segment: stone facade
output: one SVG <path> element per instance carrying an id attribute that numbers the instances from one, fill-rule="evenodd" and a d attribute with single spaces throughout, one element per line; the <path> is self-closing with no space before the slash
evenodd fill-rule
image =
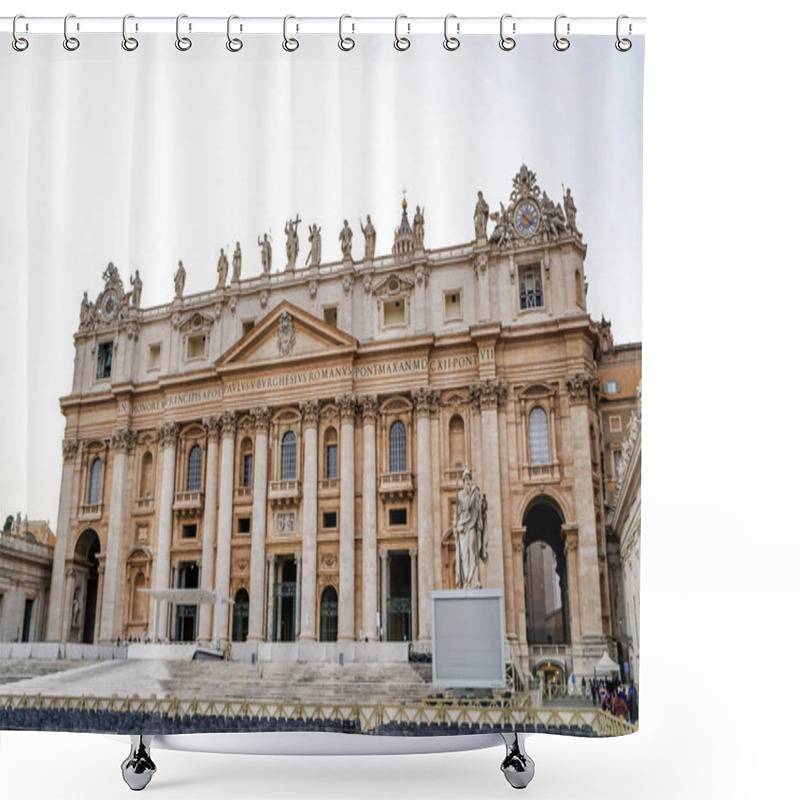
<path id="1" fill-rule="evenodd" d="M 116 268 L 110 265 L 96 303 L 85 301 L 77 334 L 73 391 L 61 401 L 66 431 L 48 639 L 105 642 L 128 636 L 210 639 L 212 608 L 174 607 L 154 631 L 154 606 L 138 588 L 196 587 L 221 590 L 236 602 L 221 624 L 223 638 L 237 640 L 430 640 L 430 591 L 455 587 L 454 508 L 465 465 L 487 498 L 487 553 L 483 586 L 505 591 L 507 638 L 534 667 L 545 660 L 585 675 L 613 642 L 603 506 L 598 372 L 600 327 L 586 312 L 585 245 L 575 225 L 538 187 L 535 175 L 524 166 L 514 179 L 508 207 L 489 215 L 495 230 L 486 232 L 486 210 L 476 210 L 476 240 L 442 249 L 425 249 L 422 211 L 409 222 L 405 201 L 392 253 L 353 262 L 350 248 L 340 262 L 296 268 L 291 247 L 287 268 L 225 285 L 157 307 L 140 310 L 121 289 Z M 543 594 L 525 588 L 543 569 L 548 589 Z"/>
<path id="2" fill-rule="evenodd" d="M 39 521 L 20 520 L 18 514 L 18 519 L 0 533 L 0 642 L 32 642 L 44 640 L 47 609 L 50 587 L 55 538 L 47 522 Z"/>

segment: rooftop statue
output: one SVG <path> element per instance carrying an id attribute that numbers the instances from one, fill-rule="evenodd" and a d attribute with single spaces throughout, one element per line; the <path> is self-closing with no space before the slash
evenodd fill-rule
<path id="1" fill-rule="evenodd" d="M 311 226 L 309 226 L 309 240 L 311 244 L 310 260 L 310 264 L 312 267 L 319 266 L 321 259 L 321 229 L 315 223 Z"/>
<path id="2" fill-rule="evenodd" d="M 425 231 L 424 208 L 422 211 L 418 204 L 413 222 L 413 232 L 415 241 L 418 249 L 424 249 L 424 235 Z"/>
<path id="3" fill-rule="evenodd" d="M 174 276 L 175 298 L 182 299 L 186 277 L 186 272 L 182 263 L 179 259 L 178 268 Z"/>
<path id="4" fill-rule="evenodd" d="M 242 256 L 240 242 L 237 241 L 233 256 L 233 267 L 232 282 L 239 282 L 241 277 Z"/>
<path id="5" fill-rule="evenodd" d="M 483 196 L 482 191 L 478 191 L 478 199 L 475 208 L 474 215 L 474 219 L 476 239 L 485 239 L 487 231 L 487 223 L 489 216 L 489 207 Z"/>
<path id="6" fill-rule="evenodd" d="M 142 287 L 143 285 L 139 274 L 139 270 L 137 269 L 134 276 L 129 279 L 133 288 L 132 293 L 132 304 L 135 309 L 140 307 Z"/>
<path id="7" fill-rule="evenodd" d="M 262 268 L 263 272 L 268 274 L 271 272 L 272 260 L 272 251 L 271 240 L 268 234 L 265 231 L 263 238 L 258 237 L 258 243 L 261 248 L 261 252 Z"/>
<path id="8" fill-rule="evenodd" d="M 222 288 L 226 285 L 229 267 L 228 259 L 223 248 L 220 248 L 220 254 L 217 267 L 218 279 L 217 288 Z"/>
<path id="9" fill-rule="evenodd" d="M 343 225 L 343 227 L 339 235 L 339 240 L 341 244 L 342 255 L 344 261 L 352 260 L 351 256 L 352 240 L 353 233 L 351 228 L 350 228 L 347 220 L 345 218 Z"/>
<path id="10" fill-rule="evenodd" d="M 373 261 L 375 253 L 376 232 L 371 220 L 370 216 L 368 213 L 366 226 L 362 224 L 359 219 L 362 232 L 365 238 L 365 248 L 364 261 Z"/>
<path id="11" fill-rule="evenodd" d="M 287 221 L 284 227 L 284 231 L 286 238 L 287 269 L 294 272 L 299 249 L 299 240 L 297 232 L 297 227 L 301 221 L 297 215 L 295 219 Z"/>

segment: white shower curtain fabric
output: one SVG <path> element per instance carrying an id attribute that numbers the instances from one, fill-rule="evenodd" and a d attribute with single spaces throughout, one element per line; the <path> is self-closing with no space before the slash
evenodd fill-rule
<path id="1" fill-rule="evenodd" d="M 389 35 L 357 35 L 355 49 L 342 53 L 334 36 L 304 36 L 296 53 L 285 52 L 276 36 L 245 37 L 241 52 L 228 52 L 224 35 L 197 36 L 183 53 L 169 34 L 141 34 L 134 53 L 119 47 L 119 36 L 86 33 L 77 52 L 64 51 L 61 36 L 32 36 L 26 53 L 2 46 L 0 310 L 0 512 L 6 521 L 0 553 L 0 666 L 28 658 L 30 673 L 0 685 L 0 727 L 125 731 L 135 722 L 145 732 L 232 730 L 331 730 L 415 735 L 514 729 L 601 736 L 633 731 L 639 647 L 616 620 L 639 618 L 630 593 L 612 574 L 605 516 L 613 513 L 618 464 L 641 373 L 641 185 L 644 40 L 620 54 L 612 36 L 577 36 L 564 54 L 545 36 L 528 36 L 504 53 L 493 36 L 467 36 L 455 53 L 443 49 L 441 36 L 415 35 L 409 51 L 397 52 Z M 477 665 L 449 678 L 442 601 L 495 591 L 503 637 L 490 648 L 468 643 L 496 619 L 474 605 L 451 624 Z M 488 684 L 476 676 L 493 658 L 503 674 Z M 615 380 L 630 402 L 611 416 Z M 624 714 L 610 707 L 620 688 L 628 703 Z M 15 589 L 10 574 L 25 569 L 26 588 Z M 635 442 L 623 454 L 633 464 Z"/>

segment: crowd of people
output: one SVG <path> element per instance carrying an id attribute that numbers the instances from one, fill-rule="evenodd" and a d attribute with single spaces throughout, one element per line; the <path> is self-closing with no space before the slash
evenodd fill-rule
<path id="1" fill-rule="evenodd" d="M 634 724 L 638 721 L 638 689 L 632 679 L 629 684 L 625 684 L 614 678 L 589 679 L 588 685 L 585 677 L 582 681 L 582 690 L 585 697 L 588 689 L 591 695 L 593 706 L 598 706 L 619 718 Z"/>

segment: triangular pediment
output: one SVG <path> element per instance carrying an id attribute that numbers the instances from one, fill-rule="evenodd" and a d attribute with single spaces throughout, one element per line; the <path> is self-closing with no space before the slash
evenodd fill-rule
<path id="1" fill-rule="evenodd" d="M 317 318 L 305 311 L 284 300 L 217 360 L 217 369 L 224 371 L 229 368 L 288 362 L 316 357 L 326 357 L 355 352 L 359 342 L 353 337 Z"/>

